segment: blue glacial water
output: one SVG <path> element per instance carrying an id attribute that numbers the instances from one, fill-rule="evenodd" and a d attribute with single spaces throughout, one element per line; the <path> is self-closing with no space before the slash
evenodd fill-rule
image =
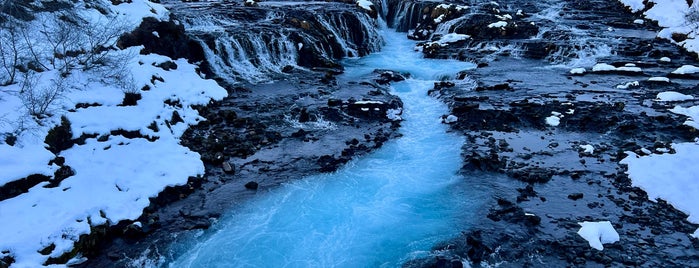
<path id="1" fill-rule="evenodd" d="M 409 260 L 426 256 L 435 244 L 457 236 L 469 223 L 471 216 L 478 212 L 486 195 L 485 191 L 457 174 L 462 162 L 460 154 L 464 140 L 457 135 L 448 133 L 447 128 L 438 119 L 449 111 L 446 106 L 426 93 L 433 86 L 434 80 L 453 75 L 459 71 L 472 68 L 474 64 L 456 61 L 422 59 L 421 54 L 413 50 L 414 43 L 406 39 L 404 34 L 385 30 L 386 45 L 381 52 L 362 58 L 345 60 L 346 73 L 337 79 L 344 81 L 356 80 L 378 68 L 410 73 L 412 78 L 392 85 L 392 93 L 399 96 L 405 104 L 400 138 L 386 143 L 381 149 L 350 163 L 336 172 L 299 179 L 259 195 L 221 219 L 209 232 L 171 263 L 169 267 L 396 267 Z"/>

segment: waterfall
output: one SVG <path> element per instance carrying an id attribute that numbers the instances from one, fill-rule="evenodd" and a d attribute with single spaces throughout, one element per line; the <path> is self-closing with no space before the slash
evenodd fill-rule
<path id="1" fill-rule="evenodd" d="M 242 81 L 253 83 L 261 83 L 279 78 L 292 67 L 296 68 L 325 67 L 337 66 L 336 61 L 342 58 L 364 56 L 381 48 L 383 41 L 377 30 L 378 22 L 356 6 L 343 3 L 305 2 L 292 3 L 288 2 L 261 2 L 262 7 L 245 7 L 232 3 L 171 3 L 171 10 L 185 26 L 187 33 L 202 46 L 210 69 L 216 76 L 232 84 Z"/>

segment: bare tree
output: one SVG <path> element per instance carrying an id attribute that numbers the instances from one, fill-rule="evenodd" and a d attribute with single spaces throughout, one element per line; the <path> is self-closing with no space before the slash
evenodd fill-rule
<path id="1" fill-rule="evenodd" d="M 100 65 L 106 65 L 109 58 L 114 55 L 110 51 L 115 49 L 116 43 L 119 37 L 129 29 L 128 24 L 121 18 L 116 16 L 108 20 L 101 19 L 97 21 L 91 22 L 81 28 L 84 42 L 87 46 L 80 62 L 83 66 L 83 70 L 88 70 Z"/>
<path id="2" fill-rule="evenodd" d="M 64 76 L 59 75 L 55 78 L 50 80 L 50 84 L 38 87 L 40 75 L 31 71 L 25 73 L 23 81 L 21 83 L 20 99 L 30 115 L 40 119 L 45 116 L 54 103 L 62 97 L 67 89 L 67 80 Z"/>
<path id="3" fill-rule="evenodd" d="M 42 19 L 39 32 L 43 38 L 46 44 L 48 44 L 51 50 L 50 64 L 55 69 L 59 70 L 64 75 L 68 74 L 72 68 L 76 66 L 78 62 L 76 58 L 69 55 L 78 53 L 80 50 L 80 33 L 76 30 L 80 27 L 76 22 L 69 19 L 72 14 L 61 14 Z"/>
<path id="4" fill-rule="evenodd" d="M 6 85 L 13 84 L 16 82 L 18 67 L 21 65 L 22 57 L 21 53 L 25 50 L 20 38 L 19 30 L 21 26 L 15 27 L 8 27 L 8 25 L 0 25 L 0 62 L 4 71 L 3 76 L 0 76 L 4 81 L 0 80 L 0 85 Z"/>

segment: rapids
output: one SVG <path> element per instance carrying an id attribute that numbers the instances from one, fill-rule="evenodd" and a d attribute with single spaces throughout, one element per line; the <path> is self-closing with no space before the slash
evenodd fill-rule
<path id="1" fill-rule="evenodd" d="M 410 74 L 411 78 L 392 84 L 392 93 L 400 96 L 404 103 L 402 137 L 387 143 L 380 149 L 367 156 L 354 160 L 336 172 L 299 179 L 266 192 L 260 192 L 257 197 L 226 215 L 197 241 L 193 241 L 169 266 L 174 267 L 395 267 L 414 258 L 423 257 L 439 242 L 457 236 L 468 224 L 468 216 L 478 212 L 487 194 L 485 190 L 457 174 L 462 164 L 461 150 L 464 140 L 456 135 L 447 132 L 447 126 L 441 123 L 439 118 L 449 110 L 443 103 L 426 95 L 434 82 L 441 79 L 448 79 L 459 71 L 474 68 L 473 64 L 459 61 L 422 59 L 421 53 L 414 51 L 414 43 L 401 34 L 388 30 L 381 30 L 386 43 L 381 52 L 364 57 L 344 60 L 346 72 L 337 79 L 341 83 L 360 80 L 376 69 L 388 69 Z"/>

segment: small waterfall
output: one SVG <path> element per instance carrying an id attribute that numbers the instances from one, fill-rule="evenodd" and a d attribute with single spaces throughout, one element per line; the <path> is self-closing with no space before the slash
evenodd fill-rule
<path id="1" fill-rule="evenodd" d="M 220 77 L 240 79 L 254 83 L 261 82 L 270 78 L 270 74 L 276 74 L 281 73 L 284 66 L 296 66 L 298 56 L 296 44 L 289 39 L 289 34 L 283 31 L 265 31 L 257 33 L 249 32 L 242 32 L 232 33 L 227 31 L 221 33 L 208 44 L 205 40 L 199 39 L 210 65 L 211 70 Z"/>
<path id="2" fill-rule="evenodd" d="M 420 21 L 423 8 L 429 5 L 429 2 L 412 1 L 394 0 L 388 0 L 389 8 L 386 17 L 387 25 L 399 32 L 406 32 L 416 27 Z"/>

